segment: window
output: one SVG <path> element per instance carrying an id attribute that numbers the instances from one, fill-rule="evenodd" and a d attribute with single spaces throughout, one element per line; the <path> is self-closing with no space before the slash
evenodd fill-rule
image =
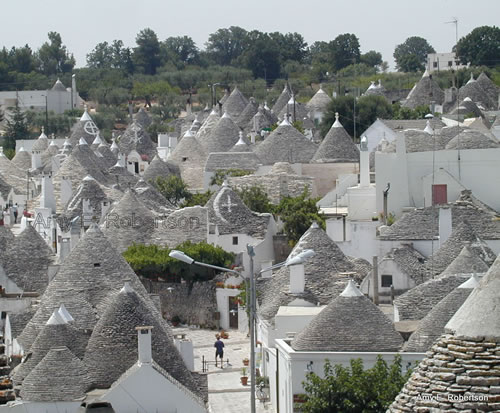
<path id="1" fill-rule="evenodd" d="M 433 68 L 437 68 L 438 66 L 438 62 L 433 62 Z"/>
<path id="2" fill-rule="evenodd" d="M 238 238 L 237 236 L 233 236 L 232 239 L 232 244 L 234 245 L 238 245 Z"/>
<path id="3" fill-rule="evenodd" d="M 382 287 L 391 287 L 391 285 L 393 285 L 392 279 L 392 275 L 382 275 L 381 279 Z"/>
<path id="4" fill-rule="evenodd" d="M 186 157 L 182 157 L 182 162 L 186 162 L 188 158 Z"/>
<path id="5" fill-rule="evenodd" d="M 100 267 L 101 266 L 100 263 L 94 263 L 94 267 Z"/>
<path id="6" fill-rule="evenodd" d="M 451 67 L 453 66 L 453 61 L 448 61 L 448 66 Z"/>

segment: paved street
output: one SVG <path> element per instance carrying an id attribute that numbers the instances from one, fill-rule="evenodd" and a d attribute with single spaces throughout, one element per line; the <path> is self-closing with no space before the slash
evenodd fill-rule
<path id="1" fill-rule="evenodd" d="M 250 412 L 250 385 L 246 386 L 241 385 L 240 381 L 243 358 L 249 357 L 250 342 L 246 335 L 237 331 L 229 331 L 229 339 L 223 340 L 225 344 L 224 359 L 224 368 L 215 367 L 213 363 L 209 364 L 208 375 L 209 401 L 212 413 L 229 413 Z M 193 342 L 195 358 L 195 367 L 196 371 L 202 371 L 202 361 L 203 355 L 210 363 L 214 361 L 215 350 L 213 346 L 215 339 L 216 330 L 207 330 L 183 328 L 173 328 L 174 334 L 184 334 Z M 257 400 L 257 412 L 273 413 L 273 410 L 269 402 L 264 404 Z M 225 364 L 229 358 L 229 367 Z"/>

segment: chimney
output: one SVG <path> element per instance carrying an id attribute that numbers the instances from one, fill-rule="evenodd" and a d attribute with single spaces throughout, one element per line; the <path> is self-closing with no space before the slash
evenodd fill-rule
<path id="1" fill-rule="evenodd" d="M 151 364 L 152 360 L 151 334 L 152 327 L 153 326 L 140 326 L 135 328 L 138 332 L 138 362 L 141 364 Z"/>
<path id="2" fill-rule="evenodd" d="M 303 264 L 299 264 L 297 265 L 293 265 L 289 266 L 290 274 L 290 293 L 299 294 L 304 292 L 305 284 L 305 273 Z"/>
<path id="3" fill-rule="evenodd" d="M 448 239 L 451 234 L 452 230 L 452 210 L 449 206 L 444 206 L 439 208 L 439 241 L 440 247 Z"/>
<path id="4" fill-rule="evenodd" d="M 76 77 L 74 73 L 72 76 L 72 85 L 71 89 L 72 97 L 72 105 L 73 105 L 72 109 L 77 107 L 78 102 L 77 101 L 77 96 L 76 81 Z"/>
<path id="5" fill-rule="evenodd" d="M 363 136 L 361 140 L 360 147 L 360 187 L 370 187 L 370 176 L 369 157 L 370 153 L 368 150 L 368 146 L 367 137 Z"/>
<path id="6" fill-rule="evenodd" d="M 191 371 L 195 371 L 194 362 L 194 354 L 193 345 L 190 339 L 186 339 L 185 334 L 179 334 L 174 336 L 174 344 L 178 350 L 187 368 Z"/>
<path id="7" fill-rule="evenodd" d="M 50 209 L 52 213 L 56 213 L 56 204 L 55 200 L 54 189 L 52 183 L 51 177 L 45 174 L 42 178 L 42 187 L 40 203 L 40 207 Z"/>
<path id="8" fill-rule="evenodd" d="M 262 261 L 261 264 L 261 269 L 264 269 L 272 267 L 272 260 L 267 260 L 269 261 Z M 264 278 L 272 278 L 272 270 L 269 269 L 261 274 L 261 277 Z"/>

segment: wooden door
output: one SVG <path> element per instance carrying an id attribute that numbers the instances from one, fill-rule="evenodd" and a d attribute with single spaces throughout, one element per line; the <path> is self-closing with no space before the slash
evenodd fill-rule
<path id="1" fill-rule="evenodd" d="M 435 205 L 442 204 L 446 204 L 447 202 L 447 185 L 445 184 L 438 184 L 436 185 L 432 185 L 432 204 Z"/>

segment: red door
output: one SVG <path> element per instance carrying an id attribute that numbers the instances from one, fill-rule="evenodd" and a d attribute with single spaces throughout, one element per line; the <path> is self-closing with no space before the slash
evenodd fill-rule
<path id="1" fill-rule="evenodd" d="M 437 185 L 432 185 L 432 203 L 433 205 L 440 204 L 446 204 L 447 202 L 447 185 L 445 184 L 439 184 Z"/>

